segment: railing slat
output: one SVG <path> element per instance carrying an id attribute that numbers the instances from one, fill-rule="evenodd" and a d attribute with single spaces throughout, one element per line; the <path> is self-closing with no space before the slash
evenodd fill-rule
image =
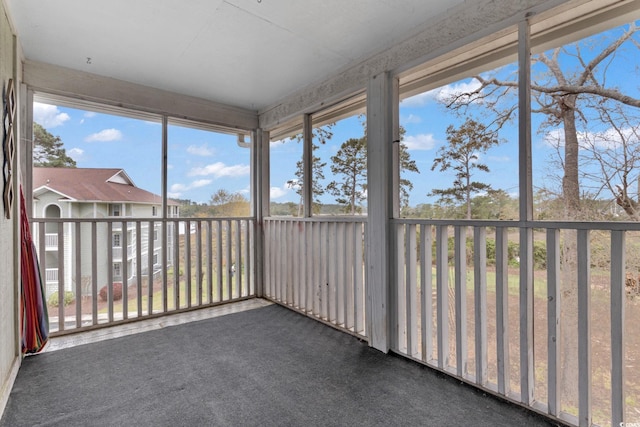
<path id="1" fill-rule="evenodd" d="M 235 235 L 235 256 L 232 265 L 232 269 L 234 269 L 233 278 L 235 281 L 236 294 L 236 298 L 242 297 L 242 265 L 240 260 L 242 253 L 241 228 L 240 221 L 234 219 Z"/>
<path id="2" fill-rule="evenodd" d="M 168 309 L 168 252 L 167 254 L 169 244 L 167 236 L 168 230 L 168 225 L 166 221 L 162 221 L 161 224 L 160 240 L 161 238 L 160 247 L 162 248 L 161 255 L 161 262 L 162 272 L 161 276 L 162 280 L 162 311 L 166 313 Z M 126 281 L 126 274 L 125 279 Z"/>
<path id="3" fill-rule="evenodd" d="M 624 231 L 611 231 L 611 306 L 610 310 L 611 320 L 611 400 L 612 404 L 611 411 L 611 425 L 615 426 L 624 425 L 626 412 L 624 391 L 625 385 L 625 330 L 624 326 L 626 298 L 625 281 L 626 255 L 625 248 L 626 236 Z"/>
<path id="4" fill-rule="evenodd" d="M 417 316 L 417 251 L 416 228 L 415 223 L 406 227 L 407 232 L 406 245 L 406 314 L 407 320 L 406 324 L 407 344 L 407 354 L 412 357 L 416 356 L 418 352 L 418 341 L 417 324 L 416 320 Z"/>
<path id="5" fill-rule="evenodd" d="M 438 356 L 438 367 L 443 370 L 449 367 L 449 335 L 448 312 L 448 227 L 444 225 L 438 225 L 436 228 L 436 279 L 437 304 L 437 340 L 438 346 L 437 350 Z"/>
<path id="6" fill-rule="evenodd" d="M 508 238 L 507 229 L 499 226 L 496 230 L 496 314 L 497 362 L 498 392 L 503 395 L 507 396 L 510 389 L 510 385 L 509 318 L 509 309 L 508 262 Z"/>
<path id="7" fill-rule="evenodd" d="M 178 309 L 180 304 L 180 259 L 179 230 L 180 225 L 179 221 L 174 221 L 174 244 L 173 261 L 174 283 L 173 282 L 174 290 L 173 288 L 174 297 L 173 299 L 174 309 Z"/>
<path id="8" fill-rule="evenodd" d="M 143 316 L 142 307 L 142 249 L 141 222 L 137 221 L 136 224 L 136 270 L 137 292 L 137 317 L 139 318 Z"/>
<path id="9" fill-rule="evenodd" d="M 432 237 L 431 226 L 420 224 L 420 256 L 421 276 L 420 280 L 421 286 L 421 328 L 422 360 L 425 362 L 431 362 L 433 357 L 433 336 L 432 332 L 433 324 L 433 294 L 432 271 Z"/>
<path id="10" fill-rule="evenodd" d="M 551 415 L 555 416 L 559 416 L 560 412 L 560 394 L 558 388 L 558 375 L 561 364 L 561 360 L 559 348 L 559 343 L 561 322 L 560 321 L 561 294 L 559 290 L 559 280 L 561 272 L 560 255 L 560 230 L 556 229 L 548 229 L 546 241 L 547 251 L 547 277 L 548 309 L 547 341 L 548 351 L 548 374 L 547 378 L 548 384 L 548 410 Z"/>
<path id="11" fill-rule="evenodd" d="M 82 327 L 82 256 L 81 233 L 81 223 L 77 222 L 75 224 L 75 268 L 75 306 L 76 328 Z"/>
<path id="12" fill-rule="evenodd" d="M 213 232 L 212 228 L 213 224 L 211 220 L 206 221 L 206 243 L 205 247 L 206 279 L 207 301 L 210 305 L 214 300 L 213 293 L 214 288 L 213 285 L 213 250 L 212 244 L 213 236 Z"/>
<path id="13" fill-rule="evenodd" d="M 402 353 L 407 353 L 407 328 L 406 330 L 407 321 L 406 276 L 406 271 L 401 267 L 406 264 L 405 259 L 406 244 L 405 241 L 405 225 L 399 224 L 396 228 L 396 242 L 395 247 L 396 257 L 395 268 L 396 278 L 391 286 L 394 297 L 391 301 L 391 318 L 394 325 L 392 339 L 395 344 L 395 348 Z"/>
<path id="14" fill-rule="evenodd" d="M 217 301 L 224 301 L 223 288 L 223 262 L 222 264 L 223 253 L 222 249 L 223 243 L 223 234 L 222 221 L 216 221 L 217 243 L 216 260 L 217 282 L 216 284 L 218 297 L 217 296 Z"/>
<path id="15" fill-rule="evenodd" d="M 97 326 L 98 322 L 98 286 L 97 281 L 98 275 L 97 270 L 98 272 L 97 249 L 98 245 L 97 234 L 97 224 L 95 221 L 91 223 L 92 249 L 91 253 L 92 255 L 92 283 L 91 281 L 92 289 L 92 324 Z"/>
<path id="16" fill-rule="evenodd" d="M 363 274 L 364 270 L 364 253 L 363 249 L 364 241 L 364 225 L 358 224 L 354 227 L 355 262 L 354 265 L 354 290 L 355 312 L 355 332 L 364 336 L 365 324 L 365 311 Z"/>
<path id="17" fill-rule="evenodd" d="M 313 286 L 312 290 L 313 302 L 313 314 L 317 317 L 322 317 L 322 287 L 321 282 L 322 278 L 321 243 L 321 233 L 320 235 L 321 224 L 312 224 L 312 240 L 311 244 L 312 250 L 312 261 L 311 266 L 313 279 L 312 280 Z"/>
<path id="18" fill-rule="evenodd" d="M 354 300 L 353 283 L 354 285 L 353 270 L 354 261 L 353 254 L 353 233 L 354 223 L 348 223 L 344 225 L 344 253 L 345 253 L 343 270 L 344 270 L 343 282 L 344 284 L 343 290 L 344 306 L 344 327 L 348 330 L 352 330 L 354 326 Z"/>
<path id="19" fill-rule="evenodd" d="M 122 303 L 122 316 L 123 320 L 128 319 L 128 273 L 129 275 L 128 266 L 128 260 L 129 256 L 128 247 L 128 222 L 123 220 L 122 225 L 122 241 L 123 255 L 121 263 Z"/>
<path id="20" fill-rule="evenodd" d="M 58 243 L 58 286 L 57 290 L 58 296 L 58 330 L 61 331 L 65 330 L 64 300 L 65 280 L 65 258 L 64 253 L 65 249 L 64 242 L 64 223 L 60 222 L 57 227 Z"/>
<path id="21" fill-rule="evenodd" d="M 486 227 L 474 227 L 474 278 L 475 320 L 475 352 L 476 374 L 476 383 L 482 386 L 486 386 L 487 380 L 487 290 L 486 271 L 487 261 L 486 238 Z"/>
<path id="22" fill-rule="evenodd" d="M 113 274 L 114 270 L 113 255 L 113 222 L 107 222 L 107 237 L 105 241 L 107 257 L 107 281 L 106 285 L 107 289 L 108 317 L 108 323 L 112 323 L 114 320 L 114 297 Z"/>
<path id="23" fill-rule="evenodd" d="M 454 231 L 455 251 L 455 307 L 456 329 L 456 368 L 458 376 L 463 377 L 468 373 L 467 328 L 466 280 L 467 276 L 466 253 L 466 227 L 460 226 L 456 226 Z"/>
<path id="24" fill-rule="evenodd" d="M 153 294 L 154 288 L 153 265 L 154 243 L 153 238 L 154 222 L 149 220 L 148 224 L 147 235 L 148 239 L 147 256 L 147 264 L 148 272 L 147 270 L 148 282 L 148 314 L 153 314 Z"/>
<path id="25" fill-rule="evenodd" d="M 196 290 L 197 288 L 196 302 L 198 306 L 202 305 L 203 282 L 202 259 L 202 221 L 198 220 L 196 223 L 196 232 L 195 241 L 196 245 L 195 250 L 195 260 Z"/>
<path id="26" fill-rule="evenodd" d="M 529 228 L 520 228 L 520 292 L 519 296 L 520 330 L 520 399 L 526 405 L 532 405 L 534 396 L 534 367 L 533 350 L 534 350 L 533 331 L 533 230 Z"/>
<path id="27" fill-rule="evenodd" d="M 579 406 L 578 410 L 579 420 L 579 425 L 590 427 L 592 423 L 591 386 L 591 303 L 590 293 L 591 291 L 590 272 L 590 239 L 588 230 L 578 230 L 577 238 L 578 260 L 578 374 Z"/>
<path id="28" fill-rule="evenodd" d="M 341 325 L 346 328 L 345 306 L 346 306 L 345 294 L 346 284 L 344 279 L 345 269 L 345 257 L 346 259 L 345 244 L 344 223 L 337 223 L 336 226 L 336 276 L 335 280 L 336 298 L 336 324 Z"/>

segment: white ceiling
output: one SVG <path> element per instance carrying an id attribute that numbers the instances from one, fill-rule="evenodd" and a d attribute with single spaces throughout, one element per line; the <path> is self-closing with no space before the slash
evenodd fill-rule
<path id="1" fill-rule="evenodd" d="M 426 21 L 465 1 L 461 0 L 118 0 L 99 1 L 56 0 L 6 0 L 26 59 L 57 65 L 253 110 L 260 110 L 301 89 L 325 79 L 407 38 L 422 29 Z"/>

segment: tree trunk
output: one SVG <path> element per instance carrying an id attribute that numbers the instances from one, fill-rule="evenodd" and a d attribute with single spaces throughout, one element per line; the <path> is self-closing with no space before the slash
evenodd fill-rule
<path id="1" fill-rule="evenodd" d="M 578 309 L 577 286 L 577 232 L 573 230 L 563 230 L 561 268 L 561 323 L 560 344 L 561 358 L 560 389 L 563 406 L 574 409 L 578 407 Z M 578 166 L 579 145 L 576 127 L 576 117 L 573 108 L 575 104 L 575 96 L 566 98 L 562 110 L 565 141 L 565 161 L 562 188 L 564 207 L 564 220 L 578 220 L 580 215 L 580 196 Z"/>

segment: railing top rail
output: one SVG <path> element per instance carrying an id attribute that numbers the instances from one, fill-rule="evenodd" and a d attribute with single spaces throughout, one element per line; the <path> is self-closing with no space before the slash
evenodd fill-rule
<path id="1" fill-rule="evenodd" d="M 364 215 L 353 216 L 349 215 L 347 216 L 323 216 L 301 217 L 292 217 L 282 216 L 268 217 L 264 218 L 265 222 L 287 221 L 300 222 L 348 222 L 367 223 L 368 217 Z"/>
<path id="2" fill-rule="evenodd" d="M 29 219 L 31 223 L 90 223 L 97 222 L 118 224 L 124 222 L 132 223 L 139 222 L 149 222 L 151 221 L 160 223 L 164 221 L 169 222 L 184 222 L 188 221 L 193 222 L 218 221 L 252 221 L 256 219 L 252 217 L 212 217 L 204 218 L 170 217 L 165 219 L 157 217 L 116 217 L 94 218 L 74 218 L 70 217 L 64 218 L 48 218 L 38 217 Z"/>
<path id="3" fill-rule="evenodd" d="M 607 230 L 630 231 L 640 231 L 640 222 L 615 222 L 595 221 L 591 222 L 585 221 L 521 221 L 507 220 L 503 221 L 497 220 L 486 220 L 438 219 L 419 219 L 397 218 L 390 221 L 394 224 L 409 224 L 440 225 L 477 227 L 495 227 L 545 229 L 564 229 L 587 230 Z"/>

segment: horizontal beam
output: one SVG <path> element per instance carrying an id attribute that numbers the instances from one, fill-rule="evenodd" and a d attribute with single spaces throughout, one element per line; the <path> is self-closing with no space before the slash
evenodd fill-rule
<path id="1" fill-rule="evenodd" d="M 251 130 L 258 127 L 258 119 L 257 112 L 212 102 L 204 99 L 183 95 L 85 72 L 34 61 L 24 61 L 23 81 L 38 94 L 67 97 L 91 103 L 139 111 L 143 113 L 166 115 L 174 118 L 198 121 L 221 127 L 242 130 Z"/>
<path id="2" fill-rule="evenodd" d="M 528 13 L 537 13 L 565 3 L 567 0 L 478 0 L 473 2 L 465 2 L 451 9 L 444 14 L 425 22 L 421 28 L 416 31 L 416 35 L 345 70 L 324 81 L 295 93 L 279 102 L 260 111 L 260 127 L 271 130 L 277 128 L 297 115 L 316 112 L 366 88 L 368 82 L 373 76 L 388 72 L 401 72 L 430 59 L 493 33 L 510 25 L 514 25 Z"/>

